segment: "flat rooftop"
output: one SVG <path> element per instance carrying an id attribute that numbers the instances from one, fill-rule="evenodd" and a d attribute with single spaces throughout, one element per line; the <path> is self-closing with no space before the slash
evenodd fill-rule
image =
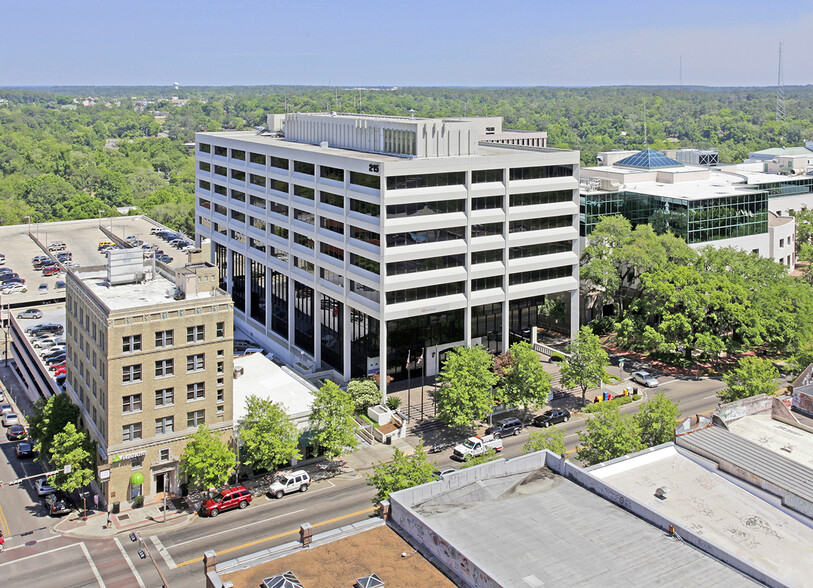
<path id="1" fill-rule="evenodd" d="M 176 302 L 174 296 L 176 289 L 175 282 L 166 278 L 156 271 L 155 277 L 139 282 L 111 285 L 107 285 L 107 275 L 106 270 L 90 270 L 82 273 L 81 269 L 76 275 L 111 311 L 117 311 L 172 303 Z M 216 290 L 212 293 L 203 293 L 185 297 L 188 300 L 228 296 L 224 293 Z M 151 270 L 151 266 L 144 265 L 144 271 L 149 277 Z"/>
<path id="2" fill-rule="evenodd" d="M 262 587 L 264 579 L 289 571 L 307 588 L 320 586 L 351 587 L 356 579 L 375 573 L 387 587 L 407 588 L 454 587 L 453 583 L 396 533 L 384 524 L 372 529 L 322 545 L 318 545 L 250 568 L 220 575 L 223 581 L 231 581 L 235 587 Z M 402 557 L 402 553 L 407 553 L 408 557 Z"/>
<path id="3" fill-rule="evenodd" d="M 801 522 L 773 504 L 708 468 L 712 466 L 672 445 L 657 450 L 620 460 L 603 467 L 591 468 L 591 473 L 619 491 L 627 495 L 679 525 L 693 530 L 738 558 L 766 572 L 789 586 L 811 586 L 810 567 L 799 564 L 806 559 L 810 562 L 813 543 L 813 528 Z M 666 486 L 668 490 L 664 501 L 654 496 L 655 489 Z M 688 580 L 685 585 L 694 585 Z"/>
<path id="4" fill-rule="evenodd" d="M 454 477 L 465 475 L 466 469 L 448 477 L 450 490 L 411 507 L 431 529 L 432 533 L 488 574 L 501 585 L 521 587 L 562 586 L 618 587 L 641 586 L 740 586 L 753 584 L 750 579 L 693 547 L 668 536 L 663 531 L 568 479 L 544 467 L 533 471 L 493 476 L 455 487 Z"/>
<path id="5" fill-rule="evenodd" d="M 224 132 L 209 132 L 197 133 L 197 137 L 207 137 L 213 140 L 222 139 L 231 139 L 258 145 L 271 146 L 298 150 L 309 153 L 333 155 L 339 157 L 357 159 L 361 161 L 392 162 L 418 161 L 427 162 L 423 157 L 414 160 L 399 156 L 334 147 L 323 147 L 313 144 L 294 141 L 268 134 L 259 134 L 255 131 L 226 131 Z M 542 147 L 530 147 L 480 142 L 477 148 L 477 153 L 459 156 L 433 157 L 429 160 L 439 160 L 460 158 L 497 157 L 516 157 L 523 154 L 527 156 L 528 152 L 577 153 L 571 150 Z"/>
<path id="6" fill-rule="evenodd" d="M 247 398 L 251 395 L 256 395 L 263 399 L 267 399 L 284 406 L 289 417 L 302 417 L 310 414 L 316 388 L 289 370 L 278 365 L 259 352 L 234 358 L 234 368 L 242 367 L 245 372 L 233 381 L 233 411 L 235 423 L 245 419 Z"/>
<path id="7" fill-rule="evenodd" d="M 730 432 L 766 449 L 809 468 L 813 468 L 813 434 L 775 419 L 768 415 L 752 415 L 725 423 Z"/>

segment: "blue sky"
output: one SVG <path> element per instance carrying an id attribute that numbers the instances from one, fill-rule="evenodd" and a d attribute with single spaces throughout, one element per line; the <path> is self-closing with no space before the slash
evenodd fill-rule
<path id="1" fill-rule="evenodd" d="M 124 2 L 116 0 L 0 0 L 0 86 L 41 85 L 168 85 L 177 80 L 183 85 L 304 84 L 308 85 L 559 86 L 650 84 L 678 84 L 681 55 L 684 85 L 776 85 L 778 41 L 785 41 L 785 84 L 813 84 L 813 63 L 809 58 L 809 31 L 813 29 L 813 7 L 805 3 L 777 6 L 751 0 L 591 1 L 568 0 L 502 1 L 312 1 L 189 0 Z"/>

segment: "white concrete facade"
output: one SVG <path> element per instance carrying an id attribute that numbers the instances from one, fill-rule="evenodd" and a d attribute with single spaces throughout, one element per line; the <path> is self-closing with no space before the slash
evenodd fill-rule
<path id="1" fill-rule="evenodd" d="M 426 375 L 433 373 L 429 353 L 442 351 L 453 343 L 474 344 L 482 339 L 472 333 L 472 308 L 501 303 L 501 348 L 508 348 L 510 302 L 553 294 L 568 302 L 570 333 L 578 330 L 578 195 L 579 153 L 575 151 L 458 141 L 461 137 L 477 137 L 482 124 L 470 119 L 455 120 L 357 116 L 285 115 L 285 134 L 245 132 L 197 133 L 196 231 L 198 240 L 212 239 L 212 258 L 226 273 L 225 285 L 235 299 L 235 319 L 240 327 L 302 372 L 332 369 L 337 380 L 348 380 L 351 373 L 351 332 L 370 318 L 379 322 L 377 351 L 368 355 L 370 371 L 387 371 L 387 333 L 384 324 L 401 319 L 463 312 L 461 337 L 453 341 L 414 341 L 415 354 L 426 351 Z M 295 323 L 300 285 L 314 289 L 313 350 L 306 350 L 296 343 Z M 272 280 L 282 280 L 287 279 L 287 335 L 272 328 Z M 420 140 L 425 129 L 443 129 L 451 129 L 450 141 L 428 149 L 419 139 L 415 155 L 402 153 L 411 140 L 404 132 L 414 125 Z M 250 264 L 267 269 L 265 300 L 252 295 Z M 327 366 L 320 347 L 340 332 L 340 365 Z M 336 301 L 340 306 L 332 313 L 342 319 L 339 330 L 325 334 L 323 322 Z M 245 281 L 235 279 L 234 254 L 244 257 Z M 304 138 L 304 143 L 290 139 L 288 120 L 297 121 L 294 136 Z M 380 142 L 369 139 L 369 119 L 374 120 Z M 244 288 L 245 308 L 240 310 L 240 294 L 235 295 L 235 285 Z M 272 114 L 269 125 L 280 125 L 282 117 Z M 338 144 L 356 146 L 364 150 L 333 147 Z"/>

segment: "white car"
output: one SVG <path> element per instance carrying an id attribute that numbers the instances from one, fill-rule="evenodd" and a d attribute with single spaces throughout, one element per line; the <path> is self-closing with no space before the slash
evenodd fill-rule
<path id="1" fill-rule="evenodd" d="M 20 424 L 19 418 L 17 414 L 13 412 L 8 412 L 3 415 L 2 423 L 4 427 L 11 427 L 9 426 Z"/>
<path id="2" fill-rule="evenodd" d="M 40 348 L 44 350 L 52 347 L 58 344 L 56 337 L 47 336 L 42 338 L 34 339 L 32 342 L 32 346 L 36 348 Z"/>
<path id="3" fill-rule="evenodd" d="M 23 293 L 27 292 L 27 288 L 24 284 L 14 283 L 15 284 L 8 285 L 3 288 L 2 291 L 3 294 L 10 294 L 18 292 Z"/>
<path id="4" fill-rule="evenodd" d="M 631 378 L 634 382 L 638 383 L 647 387 L 657 387 L 659 384 L 658 380 L 654 377 L 647 371 L 639 371 L 631 373 Z"/>
<path id="5" fill-rule="evenodd" d="M 307 491 L 311 481 L 307 472 L 303 470 L 299 470 L 284 475 L 271 484 L 269 491 L 272 496 L 276 498 L 282 498 L 282 495 L 297 491 L 302 492 Z"/>
<path id="6" fill-rule="evenodd" d="M 43 357 L 48 354 L 56 352 L 66 351 L 66 347 L 63 345 L 56 344 L 45 351 L 43 351 L 40 355 L 40 357 Z"/>
<path id="7" fill-rule="evenodd" d="M 35 487 L 36 491 L 39 496 L 44 496 L 55 493 L 56 489 L 49 485 L 45 478 L 38 478 L 35 483 Z"/>
<path id="8" fill-rule="evenodd" d="M 14 412 L 14 409 L 11 404 L 5 403 L 1 404 L 0 405 L 0 415 L 1 415 Z"/>

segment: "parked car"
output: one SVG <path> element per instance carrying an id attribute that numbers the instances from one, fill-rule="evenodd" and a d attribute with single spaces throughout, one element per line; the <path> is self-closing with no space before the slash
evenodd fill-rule
<path id="1" fill-rule="evenodd" d="M 490 450 L 497 452 L 501 452 L 503 448 L 502 439 L 491 435 L 487 435 L 483 437 L 478 436 L 472 437 L 454 447 L 452 457 L 464 461 L 468 461 L 485 453 Z"/>
<path id="2" fill-rule="evenodd" d="M 307 472 L 303 470 L 298 470 L 279 477 L 270 486 L 269 491 L 272 496 L 279 499 L 285 494 L 298 491 L 303 492 L 307 491 L 311 481 Z"/>
<path id="3" fill-rule="evenodd" d="M 64 326 L 56 323 L 42 323 L 25 329 L 26 333 L 33 336 L 43 333 L 47 333 L 53 335 L 61 335 L 64 331 Z"/>
<path id="4" fill-rule="evenodd" d="M 51 259 L 49 256 L 43 255 L 39 255 L 41 256 L 36 256 L 32 259 L 32 263 L 35 269 L 39 269 L 42 263 L 43 263 Z"/>
<path id="5" fill-rule="evenodd" d="M 66 249 L 66 246 L 64 242 L 59 241 L 55 241 L 49 245 L 47 249 L 50 251 L 62 251 Z"/>
<path id="6" fill-rule="evenodd" d="M 56 257 L 60 261 L 64 262 L 72 259 L 72 253 L 68 251 L 65 251 L 58 253 Z"/>
<path id="7" fill-rule="evenodd" d="M 248 340 L 242 339 L 234 339 L 233 346 L 235 353 L 240 352 L 240 353 L 244 352 L 248 348 L 255 347 L 259 347 L 257 343 Z"/>
<path id="8" fill-rule="evenodd" d="M 23 293 L 27 292 L 27 287 L 22 283 L 17 282 L 5 285 L 2 289 L 2 293 L 7 295 L 19 292 Z"/>
<path id="9" fill-rule="evenodd" d="M 49 369 L 53 371 L 53 374 L 55 378 L 57 378 L 62 375 L 66 374 L 66 365 L 64 364 L 58 364 L 60 365 L 51 366 Z"/>
<path id="10" fill-rule="evenodd" d="M 658 380 L 654 377 L 647 371 L 639 371 L 631 373 L 631 378 L 634 382 L 638 383 L 647 387 L 657 387 L 659 384 Z"/>
<path id="11" fill-rule="evenodd" d="M 45 361 L 45 364 L 50 367 L 51 365 L 64 363 L 66 359 L 66 353 L 60 353 L 62 354 L 52 357 Z"/>
<path id="12" fill-rule="evenodd" d="M 17 414 L 13 412 L 4 413 L 2 421 L 3 426 L 7 428 L 20 423 L 19 418 Z"/>
<path id="13" fill-rule="evenodd" d="M 63 391 L 65 388 L 66 378 L 66 374 L 62 373 L 55 378 L 56 383 Z"/>
<path id="14" fill-rule="evenodd" d="M 55 284 L 55 288 L 58 290 L 67 288 L 66 287 L 66 282 L 62 280 L 57 280 Z"/>
<path id="15" fill-rule="evenodd" d="M 56 341 L 56 337 L 50 336 L 44 336 L 46 337 L 37 338 L 32 341 L 32 346 L 36 348 L 45 349 L 49 349 L 57 344 Z"/>
<path id="16" fill-rule="evenodd" d="M 4 254 L 0 254 L 0 263 L 4 263 L 6 258 Z"/>
<path id="17" fill-rule="evenodd" d="M 135 235 L 130 235 L 125 238 L 126 243 L 127 241 L 128 243 L 137 239 L 137 236 Z"/>
<path id="18" fill-rule="evenodd" d="M 0 403 L 0 415 L 13 412 L 14 410 L 13 406 L 10 404 L 6 403 L 2 403 L 1 405 Z"/>
<path id="19" fill-rule="evenodd" d="M 42 272 L 43 277 L 44 276 L 48 276 L 57 275 L 61 272 L 61 268 L 56 265 L 52 265 L 54 266 L 49 266 L 44 268 Z"/>
<path id="20" fill-rule="evenodd" d="M 59 354 L 66 351 L 65 345 L 54 344 L 50 349 L 41 353 L 41 357 L 49 356 L 50 357 L 56 354 Z"/>
<path id="21" fill-rule="evenodd" d="M 61 516 L 70 513 L 72 509 L 72 506 L 69 497 L 61 491 L 54 491 L 56 492 L 44 496 L 43 503 L 50 516 Z"/>
<path id="22" fill-rule="evenodd" d="M 0 282 L 7 282 L 11 280 L 20 279 L 21 279 L 18 273 L 14 272 L 9 272 L 4 274 L 0 275 Z"/>
<path id="23" fill-rule="evenodd" d="M 30 442 L 24 441 L 17 444 L 15 450 L 16 455 L 18 459 L 30 458 L 35 457 L 36 453 L 33 446 Z"/>
<path id="24" fill-rule="evenodd" d="M 35 490 L 39 496 L 45 496 L 57 492 L 57 490 L 48 484 L 46 478 L 38 478 L 35 483 Z"/>
<path id="25" fill-rule="evenodd" d="M 167 264 L 172 262 L 173 260 L 174 259 L 170 256 L 165 254 L 161 254 L 156 256 L 157 260 Z"/>
<path id="26" fill-rule="evenodd" d="M 6 274 L 13 273 L 14 271 L 12 268 L 8 267 L 0 267 L 0 275 L 4 275 Z"/>
<path id="27" fill-rule="evenodd" d="M 80 263 L 73 261 L 67 261 L 63 263 L 63 264 L 65 268 L 74 268 L 79 267 Z"/>
<path id="28" fill-rule="evenodd" d="M 8 440 L 12 441 L 25 439 L 27 436 L 27 432 L 24 426 L 20 424 L 12 425 L 6 432 L 6 436 Z"/>
<path id="29" fill-rule="evenodd" d="M 108 240 L 104 240 L 99 242 L 98 246 L 98 250 L 102 250 L 105 247 L 114 247 L 115 245 L 116 244 Z"/>
<path id="30" fill-rule="evenodd" d="M 492 435 L 497 439 L 511 435 L 518 435 L 523 427 L 523 423 L 517 418 L 512 417 L 500 420 L 486 430 L 486 435 Z"/>
<path id="31" fill-rule="evenodd" d="M 34 308 L 30 308 L 18 313 L 17 318 L 20 319 L 41 319 L 43 315 L 42 311 Z"/>
<path id="32" fill-rule="evenodd" d="M 48 291 L 48 287 L 47 283 L 41 283 L 39 287 L 38 288 L 38 293 L 45 293 Z"/>
<path id="33" fill-rule="evenodd" d="M 533 425 L 539 427 L 548 427 L 554 424 L 568 421 L 570 417 L 569 411 L 565 409 L 551 409 L 535 417 L 532 422 Z"/>
<path id="34" fill-rule="evenodd" d="M 252 500 L 250 492 L 243 486 L 239 486 L 223 490 L 206 501 L 201 506 L 200 510 L 201 514 L 206 516 L 215 517 L 221 512 L 229 509 L 238 508 L 242 509 L 249 505 Z"/>

